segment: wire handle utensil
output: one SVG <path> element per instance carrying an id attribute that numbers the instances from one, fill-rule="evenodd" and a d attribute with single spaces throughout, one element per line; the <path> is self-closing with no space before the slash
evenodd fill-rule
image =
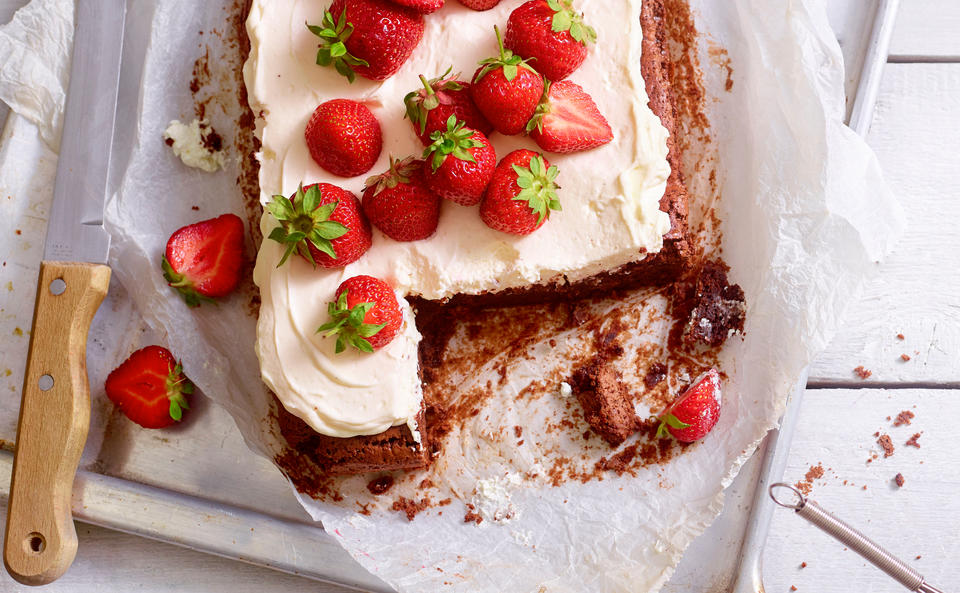
<path id="1" fill-rule="evenodd" d="M 795 486 L 780 482 L 770 485 L 768 490 L 771 498 L 778 506 L 794 510 L 800 516 L 836 539 L 877 567 L 911 591 L 918 593 L 944 593 L 926 582 L 920 573 L 890 553 L 881 546 L 847 523 L 833 515 L 815 502 L 806 498 Z M 789 490 L 795 497 L 794 502 L 777 498 L 777 488 Z"/>

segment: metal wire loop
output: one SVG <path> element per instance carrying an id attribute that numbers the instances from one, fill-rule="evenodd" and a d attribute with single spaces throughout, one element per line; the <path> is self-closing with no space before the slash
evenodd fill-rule
<path id="1" fill-rule="evenodd" d="M 794 486 L 783 482 L 779 482 L 770 485 L 768 491 L 771 498 L 776 504 L 782 507 L 792 509 L 798 511 L 803 508 L 806 503 L 806 497 Z M 791 503 L 778 499 L 775 490 L 777 488 L 784 488 L 792 492 L 796 497 L 796 502 Z"/>

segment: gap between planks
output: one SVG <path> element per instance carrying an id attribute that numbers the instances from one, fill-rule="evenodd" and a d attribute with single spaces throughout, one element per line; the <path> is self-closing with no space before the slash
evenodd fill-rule
<path id="1" fill-rule="evenodd" d="M 895 390 L 912 389 L 935 390 L 960 390 L 960 382 L 927 382 L 923 381 L 905 382 L 868 382 L 856 380 L 849 381 L 831 380 L 808 381 L 805 390 L 841 389 L 852 390 Z"/>

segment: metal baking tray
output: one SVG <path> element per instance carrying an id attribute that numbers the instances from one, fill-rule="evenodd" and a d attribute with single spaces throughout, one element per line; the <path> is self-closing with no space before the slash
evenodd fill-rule
<path id="1" fill-rule="evenodd" d="M 392 591 L 386 584 L 360 567 L 297 503 L 284 477 L 270 462 L 249 452 L 227 412 L 200 399 L 197 405 L 206 408 L 196 421 L 163 434 L 133 430 L 125 422 L 107 425 L 97 459 L 78 472 L 74 487 L 72 507 L 76 520 L 354 589 L 377 592 Z M 765 493 L 767 485 L 782 478 L 807 378 L 803 376 L 790 399 L 779 430 L 772 430 L 727 490 L 724 510 L 712 526 L 690 546 L 664 592 L 708 589 L 736 593 L 763 592 L 762 555 L 773 507 Z M 848 122 L 857 133 L 866 134 L 870 123 L 899 0 L 880 0 L 871 4 L 870 18 L 860 25 L 858 39 L 841 39 L 847 70 Z M 7 500 L 13 459 L 10 444 L 0 441 L 0 498 Z M 0 110 L 0 123 L 7 113 Z"/>

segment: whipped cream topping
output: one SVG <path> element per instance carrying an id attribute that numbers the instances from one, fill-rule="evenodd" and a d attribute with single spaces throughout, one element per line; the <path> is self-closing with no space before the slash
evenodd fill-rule
<path id="1" fill-rule="evenodd" d="M 287 409 L 322 434 L 340 437 L 380 433 L 391 425 L 414 424 L 423 400 L 417 370 L 418 333 L 405 295 L 440 299 L 460 293 L 474 294 L 564 279 L 575 281 L 660 251 L 670 218 L 658 208 L 669 174 L 665 129 L 649 107 L 640 68 L 641 43 L 640 0 L 582 0 L 576 4 L 599 35 L 584 64 L 569 78 L 590 93 L 614 130 L 614 141 L 600 148 L 570 155 L 544 155 L 559 168 L 561 212 L 553 212 L 543 227 L 523 238 L 488 229 L 479 216 L 478 208 L 444 202 L 437 233 L 427 240 L 398 243 L 374 229 L 373 246 L 362 258 L 342 269 L 315 270 L 297 257 L 278 269 L 282 246 L 266 239 L 259 252 L 254 277 L 262 296 L 257 348 L 263 378 Z M 359 78 L 351 85 L 333 69 L 315 65 L 317 41 L 303 23 L 318 23 L 328 3 L 311 0 L 254 0 L 246 23 L 252 47 L 244 72 L 253 111 L 263 115 L 260 185 L 264 204 L 275 194 L 292 195 L 300 183 L 330 182 L 360 195 L 366 175 L 346 180 L 329 174 L 312 161 L 302 132 L 316 105 L 336 97 L 364 102 L 377 116 L 383 131 L 383 153 L 370 175 L 386 170 L 388 154 L 400 158 L 423 151 L 404 113 L 403 95 L 420 87 L 419 74 L 434 78 L 451 66 L 469 81 L 479 60 L 496 54 L 494 24 L 504 28 L 509 14 L 520 2 L 507 0 L 488 12 L 474 12 L 454 2 L 426 18 L 424 39 L 397 74 L 380 83 Z M 392 343 L 371 355 L 355 352 L 333 355 L 333 344 L 314 333 L 326 319 L 326 305 L 343 279 L 365 273 L 385 280 L 394 287 L 404 312 L 404 327 Z M 499 158 L 520 147 L 538 149 L 531 139 L 494 134 L 490 137 Z M 265 236 L 279 223 L 266 212 L 260 224 Z"/>
<path id="2" fill-rule="evenodd" d="M 224 153 L 208 148 L 209 137 L 215 133 L 213 129 L 206 120 L 195 119 L 189 124 L 184 124 L 177 120 L 172 120 L 163 134 L 164 139 L 172 142 L 171 147 L 175 155 L 180 158 L 185 165 L 213 173 L 224 166 Z"/>

